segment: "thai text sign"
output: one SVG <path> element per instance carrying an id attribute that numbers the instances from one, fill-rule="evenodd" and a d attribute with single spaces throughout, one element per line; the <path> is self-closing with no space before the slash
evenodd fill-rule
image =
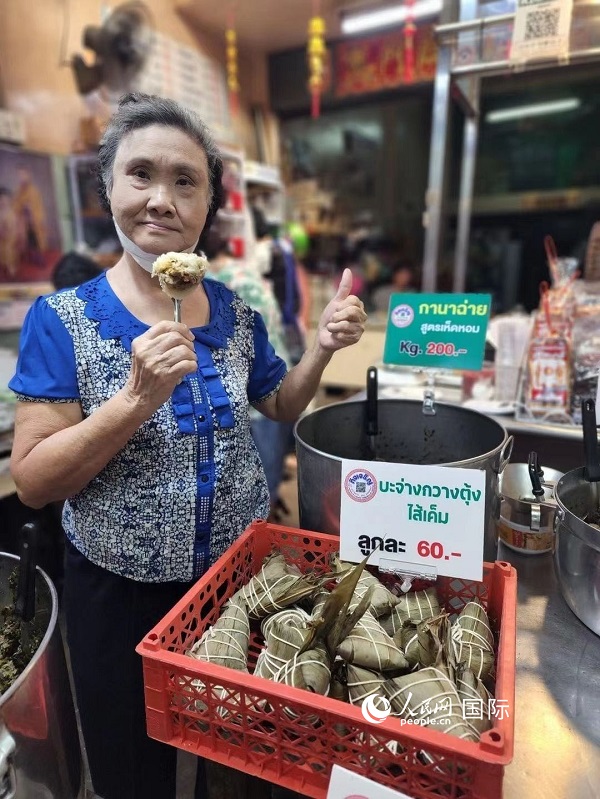
<path id="1" fill-rule="evenodd" d="M 340 555 L 343 560 L 359 562 L 369 555 L 368 564 L 399 571 L 418 572 L 434 575 L 443 575 L 478 581 L 483 579 L 483 541 L 485 525 L 485 471 L 437 466 L 421 466 L 373 461 L 343 460 L 342 464 L 340 523 Z"/>
<path id="2" fill-rule="evenodd" d="M 434 368 L 480 370 L 483 362 L 486 335 L 491 305 L 491 295 L 467 294 L 393 294 L 390 299 L 383 360 L 387 364 Z"/>
<path id="3" fill-rule="evenodd" d="M 406 794 L 378 784 L 364 777 L 335 764 L 332 769 L 327 799 L 411 799 Z"/>

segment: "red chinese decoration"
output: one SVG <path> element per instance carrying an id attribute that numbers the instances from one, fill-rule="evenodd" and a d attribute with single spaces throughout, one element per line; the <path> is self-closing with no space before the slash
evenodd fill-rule
<path id="1" fill-rule="evenodd" d="M 325 20 L 319 13 L 319 1 L 315 0 L 313 5 L 314 11 L 308 25 L 308 35 L 307 52 L 309 72 L 309 89 L 312 98 L 311 107 L 311 114 L 313 118 L 318 118 L 320 111 L 320 99 L 324 81 L 326 49 L 325 37 L 326 27 Z"/>
<path id="2" fill-rule="evenodd" d="M 413 13 L 414 0 L 405 0 L 405 5 L 407 13 L 406 20 L 403 31 L 404 39 L 404 79 L 406 83 L 413 83 L 415 75 L 415 55 L 414 42 L 416 30 Z"/>

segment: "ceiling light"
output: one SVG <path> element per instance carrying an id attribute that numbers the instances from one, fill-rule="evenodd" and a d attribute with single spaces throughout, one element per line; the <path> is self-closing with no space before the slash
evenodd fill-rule
<path id="1" fill-rule="evenodd" d="M 370 30 L 404 23 L 409 15 L 409 11 L 406 5 L 397 4 L 376 10 L 353 13 L 342 13 L 341 27 L 343 34 L 354 34 Z M 442 9 L 443 4 L 442 0 L 417 0 L 412 7 L 411 15 L 414 20 L 425 17 L 439 15 Z"/>
<path id="2" fill-rule="evenodd" d="M 484 120 L 489 123 L 500 123 L 528 117 L 533 117 L 565 112 L 577 109 L 581 106 L 581 100 L 578 98 L 569 98 L 564 100 L 534 104 L 526 105 L 487 112 Z"/>

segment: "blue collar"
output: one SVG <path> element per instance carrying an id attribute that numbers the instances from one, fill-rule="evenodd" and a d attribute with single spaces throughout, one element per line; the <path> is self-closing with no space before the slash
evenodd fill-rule
<path id="1" fill-rule="evenodd" d="M 98 331 L 101 338 L 106 340 L 120 338 L 125 349 L 130 353 L 132 340 L 148 330 L 149 326 L 137 319 L 116 296 L 104 273 L 76 288 L 76 296 L 85 302 L 85 316 L 91 320 L 98 322 Z M 209 301 L 210 311 L 210 319 L 207 325 L 190 329 L 197 341 L 212 349 L 226 348 L 229 340 L 234 336 L 234 311 L 232 307 L 233 294 L 224 285 L 212 280 L 205 280 L 203 284 Z"/>

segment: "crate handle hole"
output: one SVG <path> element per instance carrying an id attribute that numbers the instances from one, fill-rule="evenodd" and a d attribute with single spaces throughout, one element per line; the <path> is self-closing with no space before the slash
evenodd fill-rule
<path id="1" fill-rule="evenodd" d="M 491 730 L 482 734 L 480 741 L 484 748 L 491 752 L 497 752 L 502 750 L 505 742 L 503 733 L 497 730 Z"/>
<path id="2" fill-rule="evenodd" d="M 157 633 L 150 633 L 144 640 L 143 644 L 145 648 L 155 651 L 160 648 L 160 641 L 159 637 Z"/>

